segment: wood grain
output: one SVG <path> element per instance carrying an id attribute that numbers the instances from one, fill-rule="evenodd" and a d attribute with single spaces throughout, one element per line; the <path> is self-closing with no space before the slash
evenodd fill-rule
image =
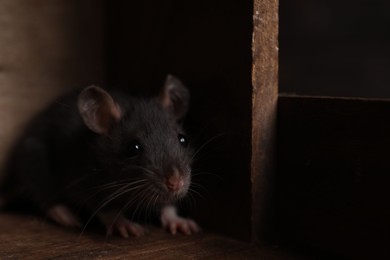
<path id="1" fill-rule="evenodd" d="M 278 0 L 254 0 L 253 31 L 253 43 L 252 47 L 253 57 L 252 80 L 253 87 L 252 100 L 252 188 L 253 195 L 252 198 L 252 206 L 253 236 L 256 241 L 263 242 L 269 234 L 272 229 L 272 224 L 271 220 L 272 212 L 272 203 L 274 164 L 274 156 L 276 117 L 278 86 Z"/>
<path id="2" fill-rule="evenodd" d="M 36 217 L 1 213 L 0 218 L 0 259 L 286 259 L 283 254 L 279 254 L 270 250 L 261 250 L 251 245 L 245 243 L 215 235 L 205 233 L 189 236 L 180 235 L 172 236 L 159 229 L 151 227 L 151 231 L 148 235 L 138 238 L 123 239 L 118 237 L 107 238 L 103 235 L 87 233 L 81 236 L 79 231 L 66 229 L 44 221 Z"/>

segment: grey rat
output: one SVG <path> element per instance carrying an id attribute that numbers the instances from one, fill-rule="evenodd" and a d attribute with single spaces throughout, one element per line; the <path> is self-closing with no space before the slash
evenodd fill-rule
<path id="1" fill-rule="evenodd" d="M 162 226 L 173 234 L 179 232 L 190 234 L 199 231 L 198 225 L 192 220 L 178 216 L 174 204 L 188 193 L 191 180 L 192 151 L 179 121 L 184 117 L 188 109 L 190 95 L 188 89 L 176 78 L 169 75 L 158 97 L 151 98 L 134 98 L 119 92 L 110 93 L 98 86 L 90 86 L 77 93 L 66 96 L 55 103 L 35 118 L 17 145 L 7 168 L 7 176 L 0 192 L 6 202 L 21 198 L 40 210 L 55 222 L 68 227 L 83 227 L 90 220 L 82 220 L 77 212 L 88 212 L 89 216 L 96 216 L 104 225 L 108 235 L 117 233 L 124 237 L 141 235 L 146 231 L 142 226 L 132 221 L 127 215 L 135 216 L 142 209 L 150 212 L 152 207 L 159 209 Z"/>

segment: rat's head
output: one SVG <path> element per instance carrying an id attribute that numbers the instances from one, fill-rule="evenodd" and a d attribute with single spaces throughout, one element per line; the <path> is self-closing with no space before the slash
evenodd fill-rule
<path id="1" fill-rule="evenodd" d="M 121 96 L 112 96 L 99 87 L 93 86 L 84 89 L 79 96 L 78 105 L 80 113 L 87 127 L 98 135 L 98 152 L 107 163 L 105 163 L 107 171 L 105 171 L 107 181 L 113 180 L 122 181 L 128 185 L 125 189 L 144 193 L 161 202 L 169 202 L 183 197 L 187 193 L 191 179 L 191 150 L 188 146 L 188 141 L 178 121 L 184 117 L 188 109 L 189 97 L 189 92 L 180 81 L 172 76 L 168 76 L 164 86 L 158 97 L 151 99 L 132 98 Z"/>

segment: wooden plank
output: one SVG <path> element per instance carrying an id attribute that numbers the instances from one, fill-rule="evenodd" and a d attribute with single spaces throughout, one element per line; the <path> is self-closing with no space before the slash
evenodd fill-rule
<path id="1" fill-rule="evenodd" d="M 125 239 L 117 237 L 107 238 L 103 235 L 87 232 L 80 236 L 80 231 L 66 229 L 32 216 L 9 214 L 0 213 L 0 259 L 125 259 L 291 259 L 289 253 L 270 249 L 260 249 L 249 244 L 207 233 L 188 236 L 180 235 L 173 236 L 159 229 L 151 227 L 150 233 L 142 237 Z"/>
<path id="2" fill-rule="evenodd" d="M 253 57 L 252 80 L 253 89 L 252 104 L 252 161 L 251 165 L 252 169 L 252 208 L 253 212 L 252 221 L 254 231 L 253 236 L 256 241 L 263 242 L 271 232 L 272 228 L 272 197 L 273 189 L 274 157 L 276 115 L 278 88 L 278 0 L 254 0 L 253 31 L 253 43 L 252 47 Z"/>
<path id="3" fill-rule="evenodd" d="M 390 143 L 390 100 L 377 100 L 338 98 L 294 97 L 282 96 L 279 100 L 278 135 L 278 168 L 277 183 L 278 187 L 277 206 L 277 234 L 280 241 L 291 244 L 306 245 L 341 256 L 356 259 L 390 259 L 390 225 L 390 162 L 388 158 Z"/>

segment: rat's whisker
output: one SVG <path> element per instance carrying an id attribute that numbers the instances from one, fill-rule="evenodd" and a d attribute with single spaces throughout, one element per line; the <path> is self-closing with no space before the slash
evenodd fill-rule
<path id="1" fill-rule="evenodd" d="M 143 198 L 139 201 L 137 206 L 133 212 L 131 219 L 134 220 L 134 217 L 139 218 L 140 211 L 139 213 L 138 211 L 139 207 L 142 206 L 143 203 L 147 197 L 148 196 L 144 196 L 148 194 L 150 189 L 152 188 L 150 187 L 148 187 L 148 189 L 142 191 L 142 196 Z M 137 216 L 134 215 L 137 214 Z"/>
<path id="2" fill-rule="evenodd" d="M 152 222 L 151 219 L 153 207 L 153 200 L 155 197 L 157 193 L 157 191 L 153 191 L 153 193 L 151 197 L 149 197 L 149 200 L 146 207 L 145 218 L 149 217 L 149 225 Z"/>
<path id="3" fill-rule="evenodd" d="M 204 196 L 195 190 L 190 188 L 189 187 L 189 191 L 193 193 L 199 197 L 203 200 L 206 200 Z"/>
<path id="4" fill-rule="evenodd" d="M 84 226 L 83 231 L 82 229 L 81 236 L 85 231 L 85 230 L 93 218 L 93 216 L 94 218 L 99 211 L 100 211 L 111 202 L 115 199 L 119 197 L 128 192 L 142 188 L 146 186 L 145 184 L 134 187 L 133 187 L 124 191 L 123 190 L 119 190 L 112 194 L 103 202 L 96 208 L 89 218 Z"/>
<path id="5" fill-rule="evenodd" d="M 113 182 L 106 184 L 96 186 L 92 189 L 96 189 L 100 188 L 96 192 L 91 194 L 90 196 L 85 199 L 84 198 L 84 202 L 80 204 L 78 211 L 80 211 L 82 207 L 84 207 L 85 204 L 94 197 L 106 190 L 116 188 L 115 192 L 112 193 L 108 196 L 114 196 L 124 190 L 134 185 L 147 181 L 146 179 L 142 179 L 142 180 L 135 181 L 130 183 L 123 183 Z M 124 187 L 117 189 L 117 187 L 121 187 L 122 186 Z"/>
<path id="6" fill-rule="evenodd" d="M 116 221 L 117 221 L 119 217 L 121 217 L 126 210 L 130 207 L 131 207 L 131 204 L 139 197 L 141 193 L 139 193 L 132 198 L 134 199 L 132 199 L 125 204 L 122 208 L 123 209 L 119 210 L 114 219 L 112 220 L 111 225 L 114 225 Z"/>
<path id="7" fill-rule="evenodd" d="M 210 138 L 201 145 L 193 154 L 191 158 L 191 161 L 195 159 L 194 158 L 198 155 L 201 150 L 202 150 L 208 145 L 215 140 L 219 138 L 228 134 L 229 133 L 220 133 L 222 134 L 218 134 Z"/>

